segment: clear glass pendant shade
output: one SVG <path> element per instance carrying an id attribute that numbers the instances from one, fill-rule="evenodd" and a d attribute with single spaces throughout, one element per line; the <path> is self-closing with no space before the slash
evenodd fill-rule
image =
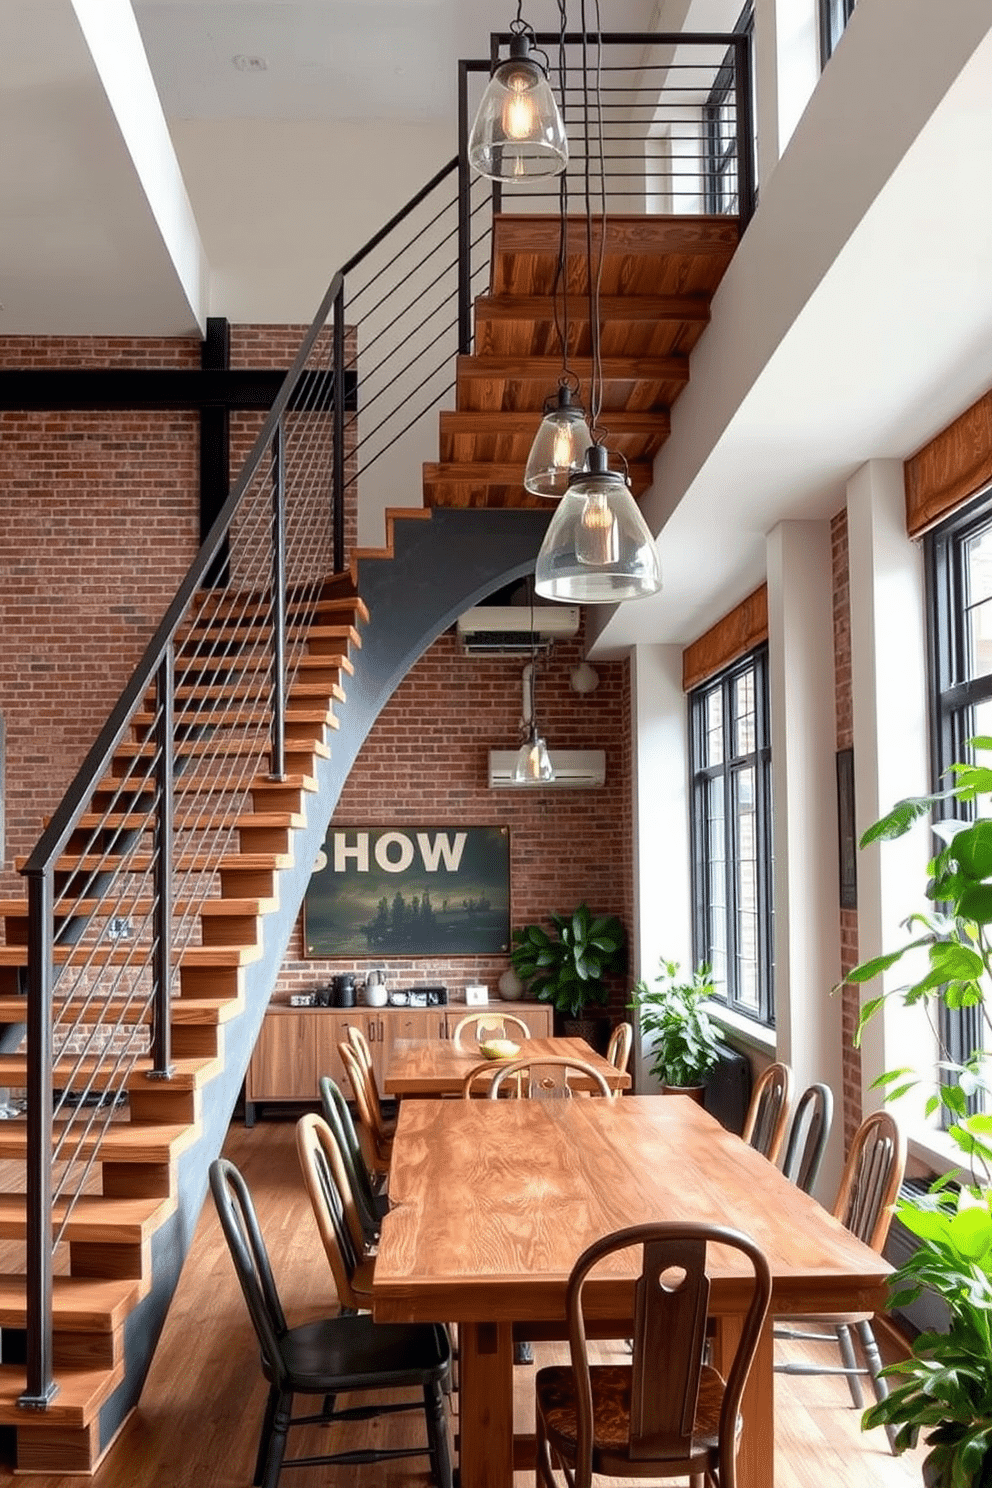
<path id="1" fill-rule="evenodd" d="M 592 445 L 587 454 L 587 469 L 571 482 L 548 527 L 535 567 L 535 590 L 543 597 L 570 603 L 613 603 L 650 596 L 661 589 L 660 563 L 654 540 L 622 476 L 607 469 L 607 452 L 602 446 Z"/>
<path id="2" fill-rule="evenodd" d="M 468 141 L 468 156 L 471 167 L 487 178 L 504 181 L 543 177 L 561 173 L 568 162 L 568 148 L 563 121 L 550 84 L 541 66 L 530 55 L 530 45 L 526 35 L 516 35 L 511 42 L 509 59 L 498 66 L 485 90 Z"/>
<path id="3" fill-rule="evenodd" d="M 524 488 L 534 494 L 556 499 L 564 494 L 571 478 L 583 470 L 587 451 L 593 441 L 582 408 L 571 402 L 571 391 L 566 385 L 559 388 L 556 405 L 546 411 L 530 451 L 524 477 Z"/>
<path id="4" fill-rule="evenodd" d="M 537 734 L 536 727 L 532 724 L 529 738 L 521 746 L 518 752 L 514 772 L 514 780 L 519 783 L 539 783 L 551 781 L 554 777 L 553 769 L 544 739 Z"/>

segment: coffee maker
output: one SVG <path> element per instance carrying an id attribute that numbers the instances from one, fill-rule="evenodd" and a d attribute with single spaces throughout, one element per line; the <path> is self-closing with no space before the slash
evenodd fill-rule
<path id="1" fill-rule="evenodd" d="M 332 1005 L 339 1008 L 349 1008 L 355 1006 L 355 978 L 353 973 L 336 974 L 332 979 Z"/>

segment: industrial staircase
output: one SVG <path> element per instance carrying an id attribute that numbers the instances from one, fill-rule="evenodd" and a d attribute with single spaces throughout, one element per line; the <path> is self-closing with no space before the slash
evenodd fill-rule
<path id="1" fill-rule="evenodd" d="M 143 659 L 35 850 L 23 864 L 29 895 L 0 901 L 0 1086 L 28 1090 L 27 1117 L 0 1122 L 0 1425 L 13 1439 L 19 1473 L 90 1473 L 137 1401 L 206 1192 L 208 1165 L 220 1149 L 315 860 L 344 781 L 381 708 L 420 655 L 468 606 L 531 570 L 553 506 L 522 491 L 522 472 L 544 403 L 562 371 L 551 298 L 559 262 L 559 217 L 494 211 L 488 190 L 468 182 L 463 156 L 447 165 L 334 279 L 242 473 Z M 609 215 L 600 292 L 605 426 L 611 447 L 627 457 L 634 494 L 645 491 L 715 290 L 736 246 L 744 215 Z M 363 550 L 344 538 L 357 487 L 401 435 L 454 392 L 454 410 L 440 412 L 439 459 L 423 466 L 422 506 L 385 510 L 386 546 Z M 570 297 L 568 361 L 586 388 L 591 368 L 586 243 L 575 223 L 563 272 Z M 444 282 L 439 318 L 457 301 L 457 328 L 416 346 L 424 322 L 418 284 Z M 361 300 L 380 275 L 370 256 L 382 245 L 395 281 L 412 284 L 399 311 Z M 421 369 L 440 344 L 443 388 Z M 442 223 L 447 211 L 457 216 L 457 254 Z M 358 382 L 358 415 L 339 396 Z M 412 410 L 409 383 L 424 389 L 424 406 Z M 409 273 L 400 259 L 427 246 Z"/>

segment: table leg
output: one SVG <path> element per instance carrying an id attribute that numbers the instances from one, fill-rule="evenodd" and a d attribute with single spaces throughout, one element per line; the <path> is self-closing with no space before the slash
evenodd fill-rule
<path id="1" fill-rule="evenodd" d="M 772 1330 L 773 1320 L 769 1317 L 764 1325 L 742 1402 L 743 1421 L 737 1461 L 737 1488 L 774 1488 L 774 1359 Z M 742 1318 L 735 1316 L 718 1316 L 713 1343 L 713 1363 L 723 1374 L 729 1366 L 740 1334 Z"/>
<path id="2" fill-rule="evenodd" d="M 509 1322 L 491 1323 L 462 1323 L 459 1328 L 459 1459 L 461 1488 L 513 1488 L 513 1393 L 512 1326 Z"/>

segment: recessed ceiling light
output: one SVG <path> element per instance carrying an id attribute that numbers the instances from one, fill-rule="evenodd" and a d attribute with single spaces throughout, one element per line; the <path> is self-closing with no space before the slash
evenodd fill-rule
<path id="1" fill-rule="evenodd" d="M 232 57 L 232 63 L 237 70 L 245 72 L 265 72 L 268 66 L 267 61 L 264 57 L 238 54 Z"/>

